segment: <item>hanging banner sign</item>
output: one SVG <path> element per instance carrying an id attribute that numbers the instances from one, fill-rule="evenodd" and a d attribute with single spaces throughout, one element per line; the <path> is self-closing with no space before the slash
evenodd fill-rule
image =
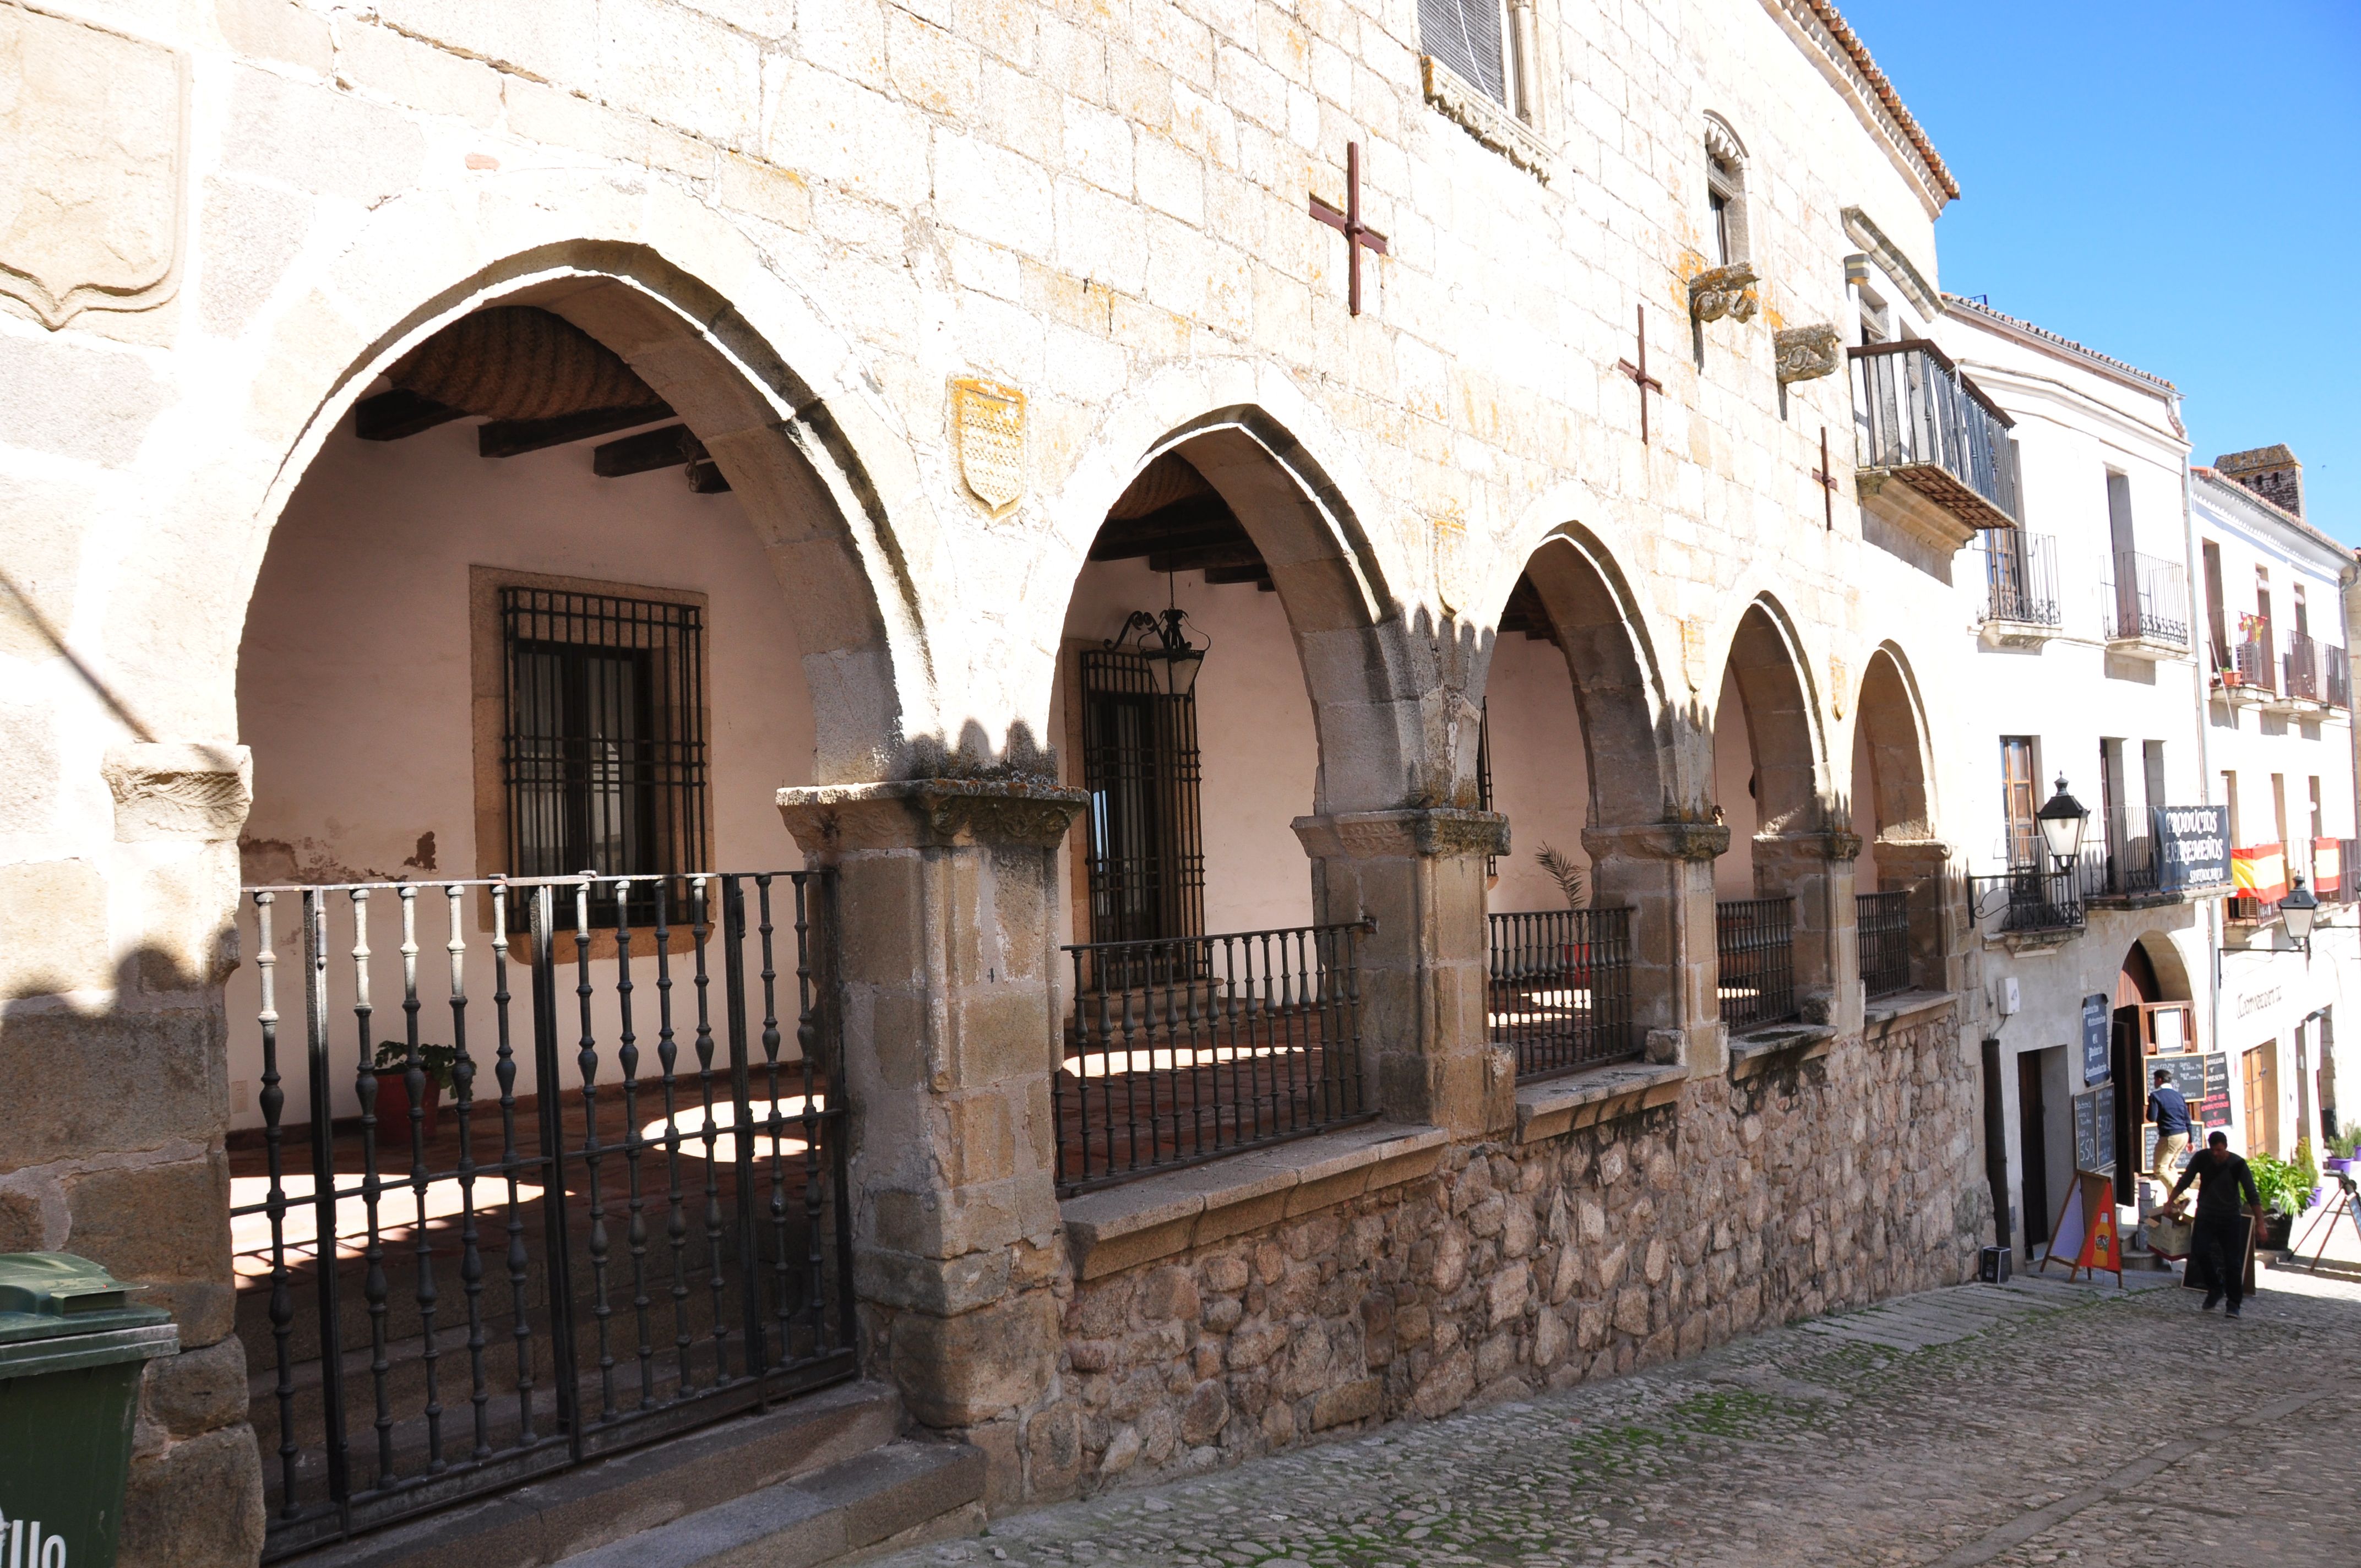
<path id="1" fill-rule="evenodd" d="M 2112 1012 L 2107 993 L 2092 993 L 2083 998 L 2081 1013 L 2082 1074 L 2086 1087 L 2108 1080 L 2111 1075 L 2110 1058 L 2111 1022 Z"/>
<path id="2" fill-rule="evenodd" d="M 2151 811 L 2152 824 L 2160 888 L 2174 892 L 2225 884 L 2230 878 L 2227 811 L 2226 806 L 2157 807 Z"/>
<path id="3" fill-rule="evenodd" d="M 2340 893 L 2342 889 L 2342 842 L 2334 839 L 2322 838 L 2314 840 L 2312 861 L 2312 892 L 2324 899 Z"/>

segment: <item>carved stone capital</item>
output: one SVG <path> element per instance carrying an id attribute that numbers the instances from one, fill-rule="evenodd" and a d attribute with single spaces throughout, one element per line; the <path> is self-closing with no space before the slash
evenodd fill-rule
<path id="1" fill-rule="evenodd" d="M 1752 319 L 1760 308 L 1754 287 L 1760 280 L 1749 263 L 1740 262 L 1708 269 L 1692 277 L 1688 284 L 1693 314 L 1699 322 L 1713 322 L 1726 316 L 1742 323 Z"/>
<path id="2" fill-rule="evenodd" d="M 1860 834 L 1846 829 L 1826 828 L 1787 833 L 1762 834 L 1755 836 L 1754 843 L 1758 858 L 1785 853 L 1795 857 L 1848 862 L 1858 859 L 1864 843 Z"/>
<path id="3" fill-rule="evenodd" d="M 1604 828 L 1585 828 L 1582 838 L 1586 850 L 1595 861 L 1611 858 L 1676 861 L 1697 863 L 1708 863 L 1729 850 L 1731 834 L 1727 825 L 1709 821 L 1675 820 L 1649 824 Z"/>
<path id="4" fill-rule="evenodd" d="M 1834 323 L 1820 323 L 1776 330 L 1773 336 L 1777 380 L 1784 384 L 1823 378 L 1834 374 L 1844 361 L 1839 330 Z"/>
<path id="5" fill-rule="evenodd" d="M 801 786 L 780 789 L 776 800 L 787 828 L 806 852 L 824 857 L 846 850 L 999 846 L 1048 850 L 1056 847 L 1088 800 L 1086 792 L 1049 783 L 1016 780 L 930 779 L 850 785 Z"/>
<path id="6" fill-rule="evenodd" d="M 1395 859 L 1508 854 L 1510 848 L 1510 820 L 1502 814 L 1454 808 L 1407 808 L 1389 811 L 1333 814 L 1295 818 L 1292 826 L 1307 852 L 1315 858 Z"/>
<path id="7" fill-rule="evenodd" d="M 126 842 L 163 839 L 232 840 L 237 838 L 251 806 L 251 757 L 247 747 L 172 742 L 147 742 L 115 746 L 104 754 L 101 767 L 114 798 L 116 839 Z"/>

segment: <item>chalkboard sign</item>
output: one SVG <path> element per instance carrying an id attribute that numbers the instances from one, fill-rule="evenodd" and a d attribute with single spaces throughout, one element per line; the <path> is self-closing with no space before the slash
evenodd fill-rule
<path id="1" fill-rule="evenodd" d="M 2159 1135 L 2155 1124 L 2145 1124 L 2142 1156 L 2140 1168 L 2143 1172 L 2154 1170 L 2156 1149 L 2159 1139 Z M 2176 1172 L 2186 1168 L 2194 1150 L 2194 1145 L 2185 1146 L 2176 1157 L 2172 1169 Z"/>
<path id="2" fill-rule="evenodd" d="M 2205 1096 L 2206 1058 L 2193 1053 L 2176 1056 L 2161 1055 L 2147 1058 L 2149 1082 L 2142 1088 L 2152 1091 L 2154 1073 L 2160 1069 L 2171 1074 L 2171 1086 L 2180 1092 L 2193 1109 Z"/>
<path id="3" fill-rule="evenodd" d="M 2193 1100 L 2191 1107 L 2194 1122 L 2205 1128 L 2227 1128 L 2232 1124 L 2228 1053 L 2206 1053 L 2204 1057 L 2203 1092 L 2202 1100 Z"/>
<path id="4" fill-rule="evenodd" d="M 2114 1090 L 2111 1086 L 2073 1096 L 2073 1111 L 2077 1169 L 2087 1171 L 2110 1171 L 2114 1168 L 2116 1122 Z"/>
<path id="5" fill-rule="evenodd" d="M 2092 993 L 2083 998 L 2081 1017 L 2082 1032 L 2082 1073 L 2086 1086 L 2106 1081 L 2110 1077 L 2111 1008 L 2107 993 Z"/>
<path id="6" fill-rule="evenodd" d="M 2152 812 L 2156 863 L 2161 890 L 2177 891 L 2222 885 L 2230 880 L 2227 806 L 2156 807 Z"/>

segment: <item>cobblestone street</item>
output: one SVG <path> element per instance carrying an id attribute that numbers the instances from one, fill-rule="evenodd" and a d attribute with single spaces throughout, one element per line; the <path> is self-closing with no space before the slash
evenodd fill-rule
<path id="1" fill-rule="evenodd" d="M 898 1568 L 963 1564 L 1503 1564 L 1832 1565 L 2236 1563 L 2327 1568 L 2361 1563 L 2361 1506 L 2347 1463 L 2361 1396 L 2361 1285 L 2273 1271 L 2235 1322 L 2170 1283 L 2125 1293 L 2038 1279 L 1942 1290 L 1783 1329 L 1672 1366 L 1252 1462 L 1235 1469 L 1000 1519 L 986 1537 L 913 1549 L 885 1560 Z"/>

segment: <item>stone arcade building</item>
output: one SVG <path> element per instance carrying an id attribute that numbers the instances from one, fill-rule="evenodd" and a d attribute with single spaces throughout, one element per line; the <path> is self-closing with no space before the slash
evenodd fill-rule
<path id="1" fill-rule="evenodd" d="M 1962 1277 L 1989 1227 L 1937 772 L 1953 552 L 2018 520 L 2005 425 L 1918 336 L 1938 312 L 1932 224 L 1956 187 L 1866 52 L 1826 0 L 885 5 L 0 0 L 0 467 L 7 784 L 0 829 L 0 1248 L 88 1254 L 172 1310 L 181 1343 L 146 1387 L 124 1562 L 231 1564 L 463 1527 L 476 1560 L 537 1562 L 800 1471 L 884 1506 L 829 1514 L 843 1545 L 1674 1357 L 1791 1316 Z"/>

